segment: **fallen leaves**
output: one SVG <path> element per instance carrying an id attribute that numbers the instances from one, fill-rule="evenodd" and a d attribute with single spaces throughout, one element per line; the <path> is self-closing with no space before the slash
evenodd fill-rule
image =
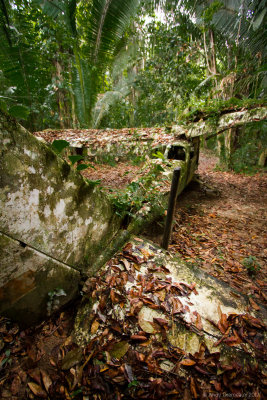
<path id="1" fill-rule="evenodd" d="M 265 278 L 266 266 L 266 241 L 263 237 L 266 237 L 266 210 L 262 211 L 262 206 L 266 201 L 266 193 L 262 189 L 262 185 L 267 185 L 266 177 L 262 176 L 249 177 L 242 177 L 236 174 L 227 173 L 227 181 L 225 173 L 208 171 L 201 173 L 201 178 L 218 189 L 219 196 L 215 200 L 204 196 L 202 191 L 195 192 L 196 199 L 192 194 L 192 200 L 187 194 L 185 205 L 178 203 L 178 208 L 175 216 L 176 220 L 170 250 L 175 253 L 179 253 L 186 262 L 195 264 L 217 278 L 228 283 L 234 288 L 250 296 L 250 305 L 252 310 L 258 311 L 259 303 L 265 304 L 267 299 L 266 292 L 267 287 Z M 253 264 L 248 268 L 243 260 L 251 260 L 257 258 L 257 269 L 253 270 Z M 240 191 L 249 190 L 243 197 L 238 196 Z M 234 187 L 231 182 L 235 182 Z"/>
<path id="2" fill-rule="evenodd" d="M 264 355 L 263 339 L 265 328 L 262 321 L 248 314 L 241 315 L 224 313 L 218 308 L 218 323 L 212 323 L 218 329 L 218 347 L 210 350 L 205 343 L 202 318 L 198 312 L 190 309 L 192 297 L 197 296 L 197 283 L 175 281 L 163 261 L 160 250 L 138 239 L 127 244 L 120 253 L 114 256 L 98 274 L 87 281 L 84 287 L 84 296 L 91 298 L 94 304 L 90 313 L 85 316 L 88 335 L 86 345 L 82 349 L 74 343 L 64 314 L 59 316 L 56 321 L 49 320 L 37 330 L 23 332 L 8 323 L 8 320 L 2 319 L 0 326 L 0 338 L 12 336 L 12 341 L 3 341 L 3 347 L 0 354 L 0 360 L 5 360 L 8 370 L 1 369 L 5 379 L 0 380 L 0 390 L 3 398 L 26 399 L 44 398 L 51 399 L 74 399 L 94 398 L 103 400 L 124 399 L 157 399 L 166 400 L 180 398 L 196 399 L 227 394 L 235 395 L 257 390 L 260 396 L 264 395 L 264 377 L 261 366 Z M 188 331 L 188 338 L 196 333 L 200 343 L 197 351 L 188 352 L 171 344 L 168 335 L 172 333 L 172 328 L 175 323 L 183 329 Z M 255 356 L 256 364 L 248 362 L 243 369 L 235 357 L 225 365 L 220 353 L 221 346 L 227 347 L 229 352 L 235 347 Z M 53 346 L 45 346 L 49 340 Z M 35 340 L 30 336 L 35 334 Z"/>

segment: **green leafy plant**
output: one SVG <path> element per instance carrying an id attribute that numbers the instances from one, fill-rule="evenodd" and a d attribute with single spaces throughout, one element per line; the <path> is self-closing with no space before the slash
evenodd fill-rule
<path id="1" fill-rule="evenodd" d="M 134 387 L 138 387 L 140 384 L 137 379 L 133 379 L 128 385 L 128 388 Z"/>
<path id="2" fill-rule="evenodd" d="M 68 141 L 64 140 L 54 140 L 52 143 L 52 148 L 58 155 L 62 155 L 64 150 L 68 148 L 70 145 Z M 73 166 L 78 162 L 84 160 L 84 157 L 80 155 L 70 155 L 72 156 L 68 156 L 69 161 L 70 161 L 72 166 Z M 81 171 L 90 167 L 91 168 L 95 169 L 95 167 L 91 164 L 86 164 L 82 163 L 84 164 L 79 164 L 76 166 L 76 170 L 79 171 Z"/>
<path id="3" fill-rule="evenodd" d="M 11 364 L 12 361 L 10 357 L 11 351 L 10 349 L 9 349 L 5 351 L 5 356 L 1 362 L 0 364 L 0 368 L 3 368 L 5 364 Z"/>
<path id="4" fill-rule="evenodd" d="M 69 160 L 70 160 L 72 165 L 76 164 L 75 163 L 84 159 L 84 157 L 80 155 L 70 155 L 72 156 L 68 156 Z"/>
<path id="5" fill-rule="evenodd" d="M 65 140 L 54 140 L 52 143 L 52 148 L 57 154 L 61 154 L 65 148 L 69 147 L 69 142 L 68 142 Z"/>
<path id="6" fill-rule="evenodd" d="M 243 259 L 242 263 L 247 269 L 249 274 L 251 275 L 255 275 L 261 268 L 258 262 L 257 263 L 257 258 L 254 256 L 249 255 L 251 256 L 248 257 Z"/>
<path id="7" fill-rule="evenodd" d="M 115 193 L 110 190 L 109 197 L 113 204 L 116 214 L 122 217 L 126 215 L 131 217 L 135 217 L 136 212 L 145 204 L 155 205 L 156 203 L 160 208 L 161 204 L 161 196 L 159 190 L 158 192 L 157 178 L 160 173 L 164 171 L 164 167 L 160 164 L 152 164 L 148 172 L 143 176 L 127 185 L 125 189 Z M 162 210 L 164 209 L 162 206 Z"/>
<path id="8" fill-rule="evenodd" d="M 159 159 L 165 160 L 165 158 L 164 154 L 159 151 L 156 152 L 151 155 L 156 158 L 161 158 Z"/>
<path id="9" fill-rule="evenodd" d="M 92 180 L 86 179 L 86 181 L 89 185 L 93 187 L 101 184 L 101 180 L 100 179 L 96 180 Z"/>

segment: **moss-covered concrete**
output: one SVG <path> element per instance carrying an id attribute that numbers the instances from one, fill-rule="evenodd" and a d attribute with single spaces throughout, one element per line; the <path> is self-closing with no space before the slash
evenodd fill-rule
<path id="1" fill-rule="evenodd" d="M 27 324 L 35 323 L 77 295 L 77 290 L 81 275 L 91 267 L 120 230 L 121 218 L 115 214 L 111 202 L 99 188 L 90 186 L 76 170 L 54 153 L 52 149 L 27 131 L 12 118 L 0 111 L 0 231 L 1 235 L 0 246 L 1 255 L 0 284 L 1 312 Z"/>
<path id="2" fill-rule="evenodd" d="M 51 149 L 28 132 L 11 118 L 1 112 L 0 117 L 0 139 L 1 155 L 0 178 L 0 231 L 9 235 L 56 259 L 76 268 L 82 270 L 88 267 L 102 251 L 106 244 L 109 243 L 120 227 L 120 218 L 114 214 L 112 206 L 109 201 L 99 188 L 88 185 L 77 171 L 54 153 Z"/>

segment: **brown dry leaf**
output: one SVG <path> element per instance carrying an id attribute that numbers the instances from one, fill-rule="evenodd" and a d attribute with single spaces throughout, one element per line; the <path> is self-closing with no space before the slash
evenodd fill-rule
<path id="1" fill-rule="evenodd" d="M 197 363 L 193 360 L 189 359 L 183 359 L 180 363 L 181 365 L 188 366 L 192 366 L 196 364 Z"/>
<path id="2" fill-rule="evenodd" d="M 53 358 L 50 358 L 49 361 L 52 366 L 56 367 L 57 365 Z"/>
<path id="3" fill-rule="evenodd" d="M 114 291 L 112 288 L 110 291 L 110 297 L 113 304 L 117 302 L 116 300 L 116 296 Z"/>
<path id="4" fill-rule="evenodd" d="M 28 375 L 33 379 L 34 379 L 34 381 L 41 385 L 41 377 L 39 368 L 38 368 L 28 371 Z"/>
<path id="5" fill-rule="evenodd" d="M 6 336 L 5 334 L 3 338 L 4 342 L 9 343 L 11 343 L 14 339 L 12 335 L 11 334 L 7 334 Z"/>
<path id="6" fill-rule="evenodd" d="M 196 314 L 196 320 L 195 324 L 197 328 L 197 329 L 201 330 L 203 329 L 203 325 L 201 319 L 201 315 L 200 317 L 199 313 L 195 312 Z"/>
<path id="7" fill-rule="evenodd" d="M 156 332 L 156 331 L 151 322 L 148 321 L 143 318 L 142 314 L 139 314 L 138 318 L 138 322 L 141 329 L 145 332 L 151 334 Z"/>
<path id="8" fill-rule="evenodd" d="M 129 348 L 129 343 L 126 341 L 120 341 L 122 342 L 117 342 L 113 344 L 111 351 L 110 349 L 109 352 L 110 356 L 118 359 L 122 358 L 127 352 Z"/>
<path id="9" fill-rule="evenodd" d="M 192 398 L 191 393 L 189 388 L 185 388 L 183 395 L 183 400 L 192 400 Z"/>
<path id="10" fill-rule="evenodd" d="M 142 335 L 132 335 L 129 337 L 133 340 L 140 341 L 146 341 L 147 339 L 147 337 Z"/>
<path id="11" fill-rule="evenodd" d="M 13 395 L 15 396 L 19 392 L 21 385 L 21 377 L 20 379 L 19 375 L 16 375 L 12 381 L 11 386 L 10 388 Z"/>
<path id="12" fill-rule="evenodd" d="M 251 305 L 254 309 L 255 310 L 257 311 L 261 309 L 260 308 L 254 300 L 253 300 L 250 296 L 249 301 Z"/>
<path id="13" fill-rule="evenodd" d="M 166 290 L 164 289 L 159 291 L 158 290 L 155 294 L 159 299 L 159 300 L 163 302 L 165 300 L 166 296 Z"/>
<path id="14" fill-rule="evenodd" d="M 229 327 L 229 323 L 227 319 L 227 315 L 221 312 L 221 316 L 219 321 L 218 323 L 218 327 L 221 333 L 224 334 L 225 334 L 227 330 Z"/>
<path id="15" fill-rule="evenodd" d="M 98 329 L 100 324 L 99 323 L 96 319 L 95 319 L 92 324 L 91 327 L 91 333 L 94 334 L 96 333 Z"/>
<path id="16" fill-rule="evenodd" d="M 232 336 L 230 337 L 225 338 L 223 342 L 227 344 L 229 346 L 235 346 L 243 342 L 242 341 L 238 336 Z"/>
<path id="17" fill-rule="evenodd" d="M 193 377 L 191 377 L 190 380 L 190 386 L 191 392 L 193 396 L 193 398 L 197 398 L 198 397 L 196 387 L 196 385 Z"/>
<path id="18" fill-rule="evenodd" d="M 123 263 L 123 264 L 125 268 L 128 272 L 131 270 L 131 266 L 130 262 L 126 259 L 124 258 L 120 258 L 120 262 Z"/>
<path id="19" fill-rule="evenodd" d="M 154 323 L 155 322 L 162 327 L 164 327 L 166 329 L 168 326 L 168 321 L 162 318 L 153 318 Z"/>
<path id="20" fill-rule="evenodd" d="M 64 346 L 68 346 L 68 345 L 72 344 L 73 340 L 73 339 L 72 335 L 71 335 L 67 337 L 64 343 Z"/>
<path id="21" fill-rule="evenodd" d="M 133 263 L 133 267 L 138 271 L 140 271 L 141 265 L 139 265 L 135 263 Z"/>
<path id="22" fill-rule="evenodd" d="M 52 381 L 48 374 L 42 369 L 40 370 L 41 374 L 43 383 L 45 388 L 48 393 L 49 391 L 49 389 L 52 384 Z"/>
<path id="23" fill-rule="evenodd" d="M 62 367 L 61 365 L 62 370 L 67 370 L 76 365 L 81 361 L 83 353 L 82 349 L 78 348 L 76 348 L 71 350 L 67 353 L 62 361 Z"/>
<path id="24" fill-rule="evenodd" d="M 47 393 L 40 387 L 42 386 L 40 386 L 34 382 L 28 382 L 28 385 L 32 392 L 37 396 L 43 398 L 47 398 Z"/>
<path id="25" fill-rule="evenodd" d="M 144 256 L 146 260 L 151 257 L 151 255 L 149 251 L 147 249 L 141 248 L 141 250 L 140 248 L 141 252 Z"/>
<path id="26" fill-rule="evenodd" d="M 175 314 L 179 313 L 183 311 L 183 305 L 179 299 L 175 297 L 173 297 L 169 300 L 171 300 L 173 306 L 172 313 Z"/>

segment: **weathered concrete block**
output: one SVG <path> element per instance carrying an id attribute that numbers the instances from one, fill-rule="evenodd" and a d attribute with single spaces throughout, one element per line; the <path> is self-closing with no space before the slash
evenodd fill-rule
<path id="1" fill-rule="evenodd" d="M 13 119 L 0 112 L 0 141 L 1 155 L 0 178 L 0 231 L 58 260 L 82 270 L 93 262 L 98 255 L 119 229 L 120 223 L 119 219 L 113 212 L 111 204 L 99 188 L 90 186 L 77 171 L 60 158 L 49 148 L 24 129 Z"/>
<path id="2" fill-rule="evenodd" d="M 72 299 L 77 295 L 80 278 L 80 273 L 64 264 L 51 258 L 16 240 L 12 239 L 6 235 L 0 233 L 0 256 L 1 260 L 0 281 L 0 313 L 12 318 L 24 325 L 30 325 L 49 315 Z"/>
<path id="3" fill-rule="evenodd" d="M 57 306 L 64 304 L 76 295 L 81 272 L 88 270 L 120 230 L 120 218 L 114 214 L 112 204 L 98 187 L 90 186 L 76 170 L 53 152 L 50 148 L 28 132 L 13 119 L 0 111 L 0 231 L 1 235 L 0 246 L 1 256 L 0 279 L 0 311 L 27 324 L 34 323 L 43 318 Z"/>

